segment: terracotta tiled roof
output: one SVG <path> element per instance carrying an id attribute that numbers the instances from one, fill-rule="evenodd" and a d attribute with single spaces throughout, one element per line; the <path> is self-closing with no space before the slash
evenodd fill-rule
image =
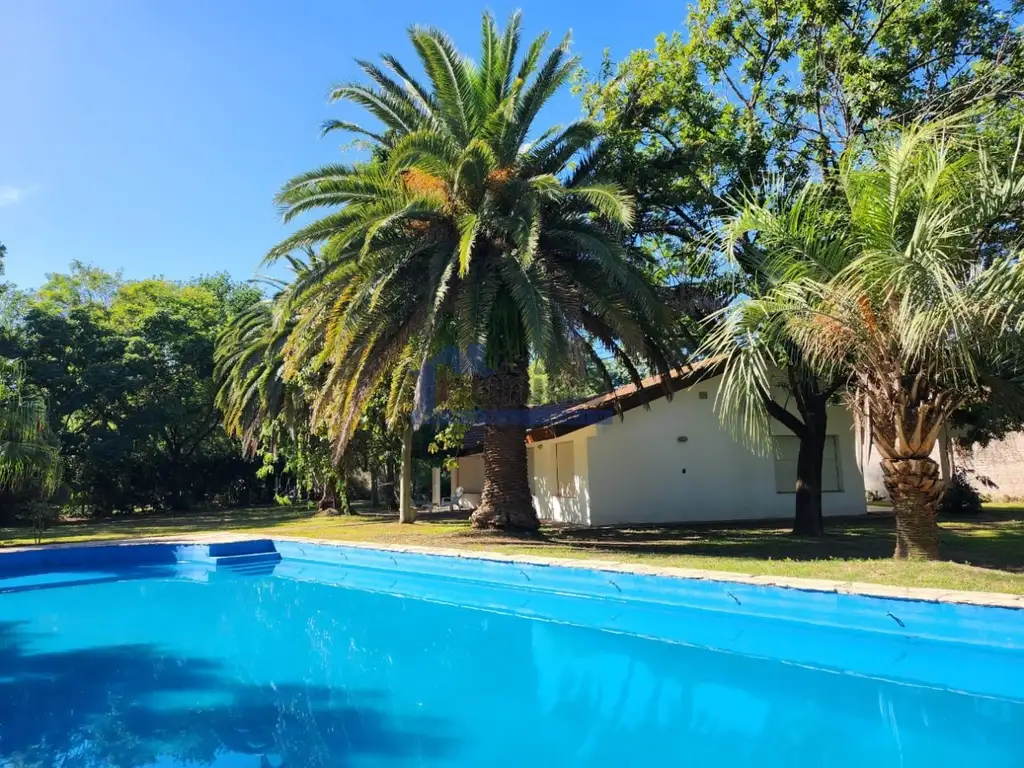
<path id="1" fill-rule="evenodd" d="M 611 407 L 617 412 L 623 412 L 673 393 L 719 374 L 726 359 L 724 355 L 691 363 L 680 369 L 675 369 L 666 375 L 656 375 L 643 379 L 639 387 L 632 383 L 580 403 L 565 410 L 563 414 L 570 414 L 577 411 Z"/>
<path id="2" fill-rule="evenodd" d="M 715 357 L 689 364 L 666 375 L 656 375 L 643 379 L 639 387 L 632 383 L 583 401 L 530 407 L 526 441 L 531 442 L 549 439 L 566 434 L 665 397 L 707 379 L 719 375 L 726 357 Z M 481 451 L 484 437 L 484 424 L 477 424 L 469 429 L 464 438 L 462 454 L 467 455 Z"/>

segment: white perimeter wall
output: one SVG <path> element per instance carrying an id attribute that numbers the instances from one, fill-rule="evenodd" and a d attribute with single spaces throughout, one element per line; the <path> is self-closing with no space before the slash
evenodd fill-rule
<path id="1" fill-rule="evenodd" d="M 941 465 L 943 479 L 949 479 L 954 468 L 964 468 L 971 483 L 984 497 L 997 501 L 1004 500 L 1016 500 L 1024 498 L 1024 433 L 1011 433 L 1001 440 L 994 440 L 986 446 L 977 446 L 968 450 L 962 449 L 945 435 L 936 446 L 930 456 Z M 872 449 L 869 456 L 862 450 L 866 490 L 885 498 L 888 496 L 882 477 L 877 450 Z"/>
<path id="2" fill-rule="evenodd" d="M 972 484 L 980 493 L 994 500 L 1018 500 L 1024 498 L 1024 433 L 1012 433 L 1003 439 L 994 441 L 983 447 L 977 446 L 968 451 L 953 448 L 951 461 L 955 466 L 966 468 Z"/>
<path id="3" fill-rule="evenodd" d="M 650 411 L 639 407 L 627 412 L 621 421 L 616 417 L 591 428 L 593 436 L 588 439 L 588 480 L 590 525 L 785 518 L 793 516 L 794 493 L 776 493 L 773 457 L 760 457 L 732 438 L 719 422 L 713 408 L 719 380 L 715 379 L 676 394 L 671 401 L 664 398 L 652 402 Z M 828 434 L 836 435 L 842 492 L 823 493 L 824 515 L 858 515 L 866 512 L 863 478 L 857 460 L 851 414 L 839 405 L 829 410 Z M 780 435 L 792 434 L 773 420 L 773 430 Z M 698 396 L 706 391 L 707 400 Z"/>

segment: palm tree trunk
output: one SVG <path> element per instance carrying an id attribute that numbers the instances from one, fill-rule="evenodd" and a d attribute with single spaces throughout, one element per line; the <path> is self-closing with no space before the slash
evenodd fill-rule
<path id="1" fill-rule="evenodd" d="M 404 427 L 402 435 L 402 450 L 399 518 L 399 523 L 413 523 L 415 519 L 415 512 L 412 502 L 412 460 L 413 428 L 410 420 Z"/>
<path id="2" fill-rule="evenodd" d="M 496 372 L 474 378 L 474 400 L 484 410 L 485 428 L 483 453 L 484 481 L 480 505 L 471 518 L 473 527 L 529 531 L 536 531 L 540 524 L 534 507 L 528 481 L 526 450 L 527 404 L 529 396 L 528 362 L 524 360 Z"/>
<path id="3" fill-rule="evenodd" d="M 936 510 L 944 487 L 938 463 L 929 458 L 911 458 L 907 459 L 882 459 L 881 464 L 885 486 L 893 503 L 896 522 L 896 544 L 894 558 L 933 559 L 939 558 L 939 532 L 936 520 Z"/>

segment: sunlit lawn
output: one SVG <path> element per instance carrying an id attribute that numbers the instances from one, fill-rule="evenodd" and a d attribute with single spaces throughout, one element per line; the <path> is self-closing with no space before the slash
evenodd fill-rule
<path id="1" fill-rule="evenodd" d="M 467 521 L 446 516 L 422 516 L 415 525 L 398 525 L 393 514 L 364 512 L 352 517 L 324 517 L 305 509 L 273 507 L 164 515 L 131 515 L 108 520 L 61 523 L 42 533 L 42 543 L 163 536 L 223 531 L 267 535 L 291 535 L 333 540 L 423 545 L 578 558 L 601 559 L 760 574 L 1024 594 L 1024 505 L 989 505 L 981 518 L 943 521 L 942 532 L 944 561 L 929 564 L 892 561 L 893 527 L 892 519 L 855 519 L 829 522 L 829 535 L 821 541 L 792 537 L 783 523 L 575 530 L 548 528 L 536 540 L 471 531 Z M 35 535 L 29 528 L 0 528 L 0 544 L 6 546 L 35 544 Z"/>

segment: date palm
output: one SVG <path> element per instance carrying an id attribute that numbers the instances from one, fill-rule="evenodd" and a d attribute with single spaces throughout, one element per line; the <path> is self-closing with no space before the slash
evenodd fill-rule
<path id="1" fill-rule="evenodd" d="M 794 200 L 763 204 L 749 199 L 726 224 L 723 241 L 726 254 L 752 240 L 770 257 L 773 274 L 785 277 L 759 295 L 747 297 L 724 310 L 707 351 L 738 345 L 728 364 L 723 389 L 724 405 L 744 419 L 748 433 L 765 425 L 760 396 L 776 363 L 771 349 L 794 343 L 822 376 L 848 376 L 847 400 L 860 424 L 869 429 L 896 515 L 896 557 L 935 558 L 940 550 L 935 512 L 943 487 L 939 466 L 930 456 L 952 411 L 985 398 L 992 387 L 985 377 L 991 360 L 1017 348 L 1024 317 L 1024 268 L 1019 261 L 1020 243 L 1005 235 L 1024 212 L 1024 181 L 1018 152 L 1007 158 L 992 157 L 976 139 L 945 125 L 916 126 L 895 138 L 879 142 L 871 151 L 847 151 L 835 178 L 806 187 Z"/>
<path id="2" fill-rule="evenodd" d="M 286 438 L 297 452 L 306 455 L 315 471 L 316 484 L 323 487 L 320 509 L 350 509 L 346 495 L 347 466 L 345 450 L 323 455 L 322 420 L 317 422 L 311 401 L 324 399 L 315 395 L 326 373 L 321 355 L 323 334 L 309 334 L 311 320 L 325 317 L 311 301 L 295 302 L 295 297 L 315 282 L 324 265 L 315 252 L 308 249 L 304 257 L 288 256 L 292 279 L 266 281 L 278 290 L 273 298 L 254 304 L 230 320 L 218 337 L 215 358 L 216 401 L 228 433 L 241 441 L 244 453 L 253 454 L 261 450 L 273 451 Z M 401 404 L 412 395 L 408 360 L 401 358 L 393 374 L 385 418 L 391 430 L 403 424 L 403 454 L 411 448 L 411 433 L 404 428 L 410 414 Z M 405 459 L 402 466 L 400 520 L 412 523 L 411 490 L 411 460 Z"/>
<path id="3" fill-rule="evenodd" d="M 244 455 L 252 456 L 264 449 L 272 450 L 283 432 L 309 431 L 307 407 L 300 383 L 284 379 L 285 346 L 296 321 L 287 312 L 287 298 L 291 285 L 316 265 L 314 253 L 308 253 L 309 260 L 295 256 L 288 257 L 293 280 L 266 280 L 267 285 L 275 289 L 274 297 L 253 304 L 229 319 L 218 336 L 214 353 L 215 402 L 221 412 L 226 432 L 241 442 Z"/>
<path id="4" fill-rule="evenodd" d="M 534 122 L 543 105 L 569 78 L 577 63 L 568 53 L 568 38 L 544 57 L 546 35 L 535 40 L 520 57 L 520 19 L 515 14 L 502 34 L 489 15 L 483 17 L 480 61 L 462 56 L 440 30 L 413 28 L 409 36 L 427 80 L 422 84 L 393 56 L 383 56 L 383 67 L 359 62 L 373 85 L 343 85 L 332 96 L 362 106 L 383 125 L 377 130 L 333 120 L 325 129 L 354 131 L 369 140 L 373 159 L 361 164 L 324 166 L 290 180 L 277 197 L 287 219 L 323 208 L 331 212 L 301 229 L 270 252 L 271 261 L 300 247 L 319 246 L 324 268 L 294 296 L 301 320 L 293 336 L 296 359 L 304 359 L 303 348 L 312 343 L 327 372 L 314 406 L 341 446 L 348 440 L 368 399 L 387 373 L 406 380 L 416 375 L 416 365 L 396 365 L 415 348 L 419 365 L 449 342 L 464 351 L 478 345 L 486 351 L 484 364 L 473 371 L 473 397 L 485 414 L 483 501 L 472 518 L 476 526 L 534 529 L 538 524 L 527 482 L 525 444 L 529 361 L 539 358 L 553 371 L 589 356 L 603 369 L 595 349 L 606 348 L 621 358 L 635 377 L 639 359 L 661 372 L 672 366 L 664 339 L 670 318 L 646 279 L 620 248 L 619 229 L 631 223 L 632 202 L 614 186 L 591 183 L 589 162 L 597 139 L 597 128 L 585 121 L 535 134 Z"/>

